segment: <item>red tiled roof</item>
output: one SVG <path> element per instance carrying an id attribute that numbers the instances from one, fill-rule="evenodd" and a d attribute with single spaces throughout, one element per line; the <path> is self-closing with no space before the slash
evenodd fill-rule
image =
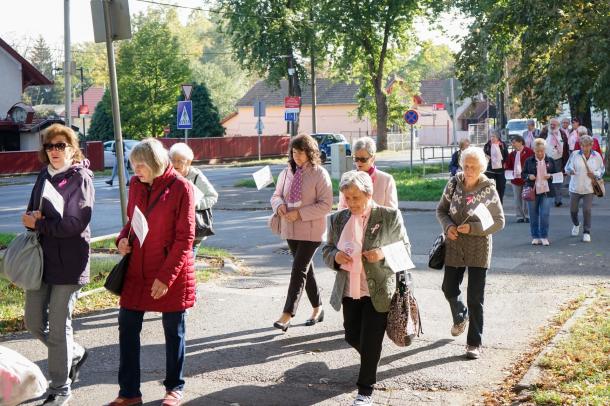
<path id="1" fill-rule="evenodd" d="M 0 37 L 0 48 L 4 49 L 4 50 L 22 65 L 22 92 L 29 86 L 46 85 L 53 85 L 53 81 L 49 79 L 45 76 L 29 62 L 3 40 Z"/>
<path id="2" fill-rule="evenodd" d="M 105 91 L 105 87 L 92 86 L 86 90 L 84 94 L 84 104 L 88 106 L 89 110 L 89 115 L 93 115 L 94 112 L 97 105 L 101 100 L 103 96 Z M 71 117 L 78 117 L 78 109 L 82 102 L 82 98 L 80 97 L 74 97 L 71 106 Z"/>

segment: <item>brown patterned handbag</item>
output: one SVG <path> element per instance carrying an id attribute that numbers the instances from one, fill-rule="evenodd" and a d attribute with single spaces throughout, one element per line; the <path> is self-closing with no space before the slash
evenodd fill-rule
<path id="1" fill-rule="evenodd" d="M 411 273 L 401 272 L 397 276 L 397 288 L 395 293 L 391 300 L 386 329 L 387 336 L 399 347 L 409 346 L 412 342 L 413 338 L 423 333 L 419 308 L 416 300 L 413 294 L 413 287 Z"/>

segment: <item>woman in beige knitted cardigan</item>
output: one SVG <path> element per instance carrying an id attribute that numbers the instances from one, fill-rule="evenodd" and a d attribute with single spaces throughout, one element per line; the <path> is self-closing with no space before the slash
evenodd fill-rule
<path id="1" fill-rule="evenodd" d="M 468 323 L 466 357 L 473 359 L 479 358 L 483 325 L 483 307 L 486 273 L 490 265 L 492 249 L 492 234 L 502 229 L 505 223 L 503 209 L 493 181 L 486 177 L 484 173 L 487 164 L 487 160 L 482 149 L 477 147 L 470 147 L 463 151 L 460 158 L 463 171 L 452 178 L 448 183 L 437 207 L 437 218 L 447 238 L 446 243 L 445 268 L 442 289 L 451 309 L 453 319 L 452 336 L 458 336 L 463 333 Z M 467 305 L 464 303 L 460 288 L 466 268 L 468 268 Z"/>

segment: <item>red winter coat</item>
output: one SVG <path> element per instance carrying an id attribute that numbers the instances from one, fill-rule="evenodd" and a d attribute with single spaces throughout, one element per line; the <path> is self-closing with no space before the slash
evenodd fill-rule
<path id="1" fill-rule="evenodd" d="M 136 205 L 146 216 L 149 230 L 142 247 L 137 237 L 133 239 L 131 257 L 120 300 L 120 306 L 129 310 L 144 311 L 169 312 L 182 311 L 194 305 L 196 285 L 192 249 L 195 232 L 194 194 L 188 180 L 178 175 L 171 164 L 162 175 L 154 179 L 152 185 L 147 185 L 134 176 L 130 182 L 129 198 L 127 210 L 127 215 L 131 220 Z M 170 287 L 167 294 L 156 300 L 151 297 L 151 288 L 155 278 Z M 121 231 L 117 240 L 127 237 L 131 224 L 130 220 Z M 163 194 L 150 213 L 146 214 L 147 207 L 161 193 Z M 176 180 L 169 189 L 167 187 L 176 176 Z"/>
<path id="2" fill-rule="evenodd" d="M 520 155 L 521 166 L 522 170 L 525 166 L 526 159 L 534 155 L 533 150 L 527 147 L 524 147 Z M 509 154 L 507 161 L 505 165 L 505 169 L 510 170 L 514 170 L 515 160 L 517 152 L 518 151 L 514 150 Z M 511 180 L 511 183 L 515 185 L 522 185 L 526 182 L 520 177 Z"/>
<path id="3" fill-rule="evenodd" d="M 593 138 L 593 143 L 592 150 L 593 150 L 599 153 L 602 158 L 603 161 L 604 155 L 601 149 L 599 142 L 596 138 Z M 579 142 L 580 141 L 576 141 L 574 149 L 575 151 L 581 149 Z"/>

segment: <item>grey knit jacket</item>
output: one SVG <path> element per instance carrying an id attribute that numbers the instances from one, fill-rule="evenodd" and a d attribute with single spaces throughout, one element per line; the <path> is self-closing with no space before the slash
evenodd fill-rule
<path id="1" fill-rule="evenodd" d="M 491 260 L 492 248 L 492 234 L 502 229 L 505 224 L 503 209 L 496 190 L 494 181 L 481 174 L 477 185 L 474 191 L 468 193 L 464 191 L 464 173 L 459 173 L 447 183 L 436 210 L 438 220 L 445 234 L 451 225 L 458 226 L 463 223 L 470 224 L 470 234 L 459 234 L 458 239 L 454 241 L 447 239 L 446 246 L 445 265 L 453 267 L 472 267 L 489 268 Z M 475 216 L 469 216 L 479 203 L 484 203 L 491 214 L 494 224 L 486 230 L 483 230 L 480 220 Z"/>

